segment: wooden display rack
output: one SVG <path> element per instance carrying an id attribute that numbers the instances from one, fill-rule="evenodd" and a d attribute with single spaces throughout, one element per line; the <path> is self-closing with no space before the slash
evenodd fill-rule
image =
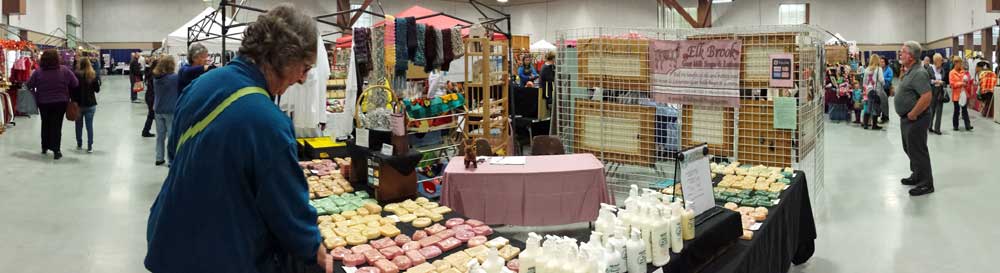
<path id="1" fill-rule="evenodd" d="M 510 61 L 508 55 L 509 49 L 506 41 L 491 41 L 487 38 L 469 38 L 465 41 L 465 83 L 463 89 L 464 94 L 467 100 L 467 109 L 463 129 L 463 133 L 469 138 L 475 139 L 482 138 L 488 140 L 494 154 L 509 154 L 510 141 L 509 98 Z"/>

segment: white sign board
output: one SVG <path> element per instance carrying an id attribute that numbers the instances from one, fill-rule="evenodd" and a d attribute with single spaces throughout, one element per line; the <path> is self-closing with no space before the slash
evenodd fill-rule
<path id="1" fill-rule="evenodd" d="M 686 160 L 681 165 L 681 179 L 684 201 L 691 202 L 690 205 L 696 216 L 715 206 L 715 203 L 710 170 L 709 158 L 707 155 L 695 160 Z M 695 149 L 700 153 L 703 149 Z"/>
<path id="2" fill-rule="evenodd" d="M 356 133 L 356 145 L 362 147 L 369 148 L 369 132 L 367 129 L 361 128 L 357 128 Z"/>

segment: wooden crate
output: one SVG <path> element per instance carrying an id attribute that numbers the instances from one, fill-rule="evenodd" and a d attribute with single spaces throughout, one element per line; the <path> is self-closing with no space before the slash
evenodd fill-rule
<path id="1" fill-rule="evenodd" d="M 773 101 L 749 99 L 741 99 L 740 118 L 740 131 L 738 145 L 738 160 L 743 163 L 756 165 L 761 164 L 769 166 L 791 166 L 794 146 L 792 130 L 775 129 L 773 121 L 774 110 Z"/>
<path id="2" fill-rule="evenodd" d="M 655 162 L 654 158 L 655 154 L 655 108 L 647 106 L 602 102 L 578 99 L 576 103 L 574 126 L 574 136 L 572 146 L 576 153 L 591 153 L 605 160 L 631 165 L 652 166 Z"/>
<path id="3" fill-rule="evenodd" d="M 580 81 L 580 85 L 591 88 L 596 87 L 601 87 L 608 90 L 650 91 L 649 40 L 644 40 L 601 38 L 592 39 L 581 39 L 577 41 L 578 58 Z"/>

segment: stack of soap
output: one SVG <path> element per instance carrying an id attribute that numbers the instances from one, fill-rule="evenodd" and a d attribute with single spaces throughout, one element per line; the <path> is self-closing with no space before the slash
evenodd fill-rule
<path id="1" fill-rule="evenodd" d="M 411 223 L 415 228 L 424 228 L 429 226 L 433 223 L 441 221 L 445 218 L 443 215 L 452 211 L 451 209 L 445 206 L 440 206 L 437 202 L 432 202 L 425 198 L 421 197 L 414 199 L 408 200 L 398 203 L 387 204 L 384 208 L 385 211 L 395 215 L 403 222 Z"/>
<path id="2" fill-rule="evenodd" d="M 330 196 L 322 199 L 310 200 L 311 205 L 316 208 L 318 215 L 330 215 L 348 211 L 355 211 L 359 208 L 369 206 L 365 209 L 374 208 L 370 205 L 365 205 L 370 203 L 377 206 L 377 202 L 373 199 L 369 198 L 369 196 L 366 192 L 360 191 L 362 192 L 346 193 L 336 196 Z M 382 210 L 379 207 L 379 213 Z M 372 211 L 368 211 L 368 213 L 373 213 Z M 373 212 L 377 214 L 378 212 Z"/>

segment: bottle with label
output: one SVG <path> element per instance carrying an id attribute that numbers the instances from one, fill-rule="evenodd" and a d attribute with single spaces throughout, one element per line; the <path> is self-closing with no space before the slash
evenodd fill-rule
<path id="1" fill-rule="evenodd" d="M 613 205 L 601 203 L 601 208 L 598 217 L 595 222 L 595 231 L 599 232 L 605 235 L 609 235 L 613 234 L 616 217 L 614 212 L 617 211 L 617 207 Z M 601 244 L 608 238 L 602 237 L 601 236 Z"/>
<path id="2" fill-rule="evenodd" d="M 603 262 L 605 270 L 604 273 L 624 273 L 627 271 L 624 258 L 623 260 L 624 253 L 621 253 L 619 249 L 614 247 L 609 239 L 609 243 L 604 245 L 604 253 Z M 622 245 L 624 248 L 624 241 Z"/>
<path id="3" fill-rule="evenodd" d="M 540 244 L 542 237 L 534 232 L 528 234 L 525 251 L 521 252 L 518 257 L 520 264 L 518 271 L 518 273 L 536 273 L 537 269 L 536 267 L 540 256 L 542 255 Z"/>
<path id="4" fill-rule="evenodd" d="M 629 230 L 623 225 L 616 226 L 616 231 L 615 235 L 609 238 L 607 243 L 608 247 L 613 249 L 615 253 L 619 255 L 620 260 L 624 263 L 627 259 L 627 239 L 626 230 Z M 627 269 L 623 266 L 622 271 L 624 271 Z"/>
<path id="5" fill-rule="evenodd" d="M 536 273 L 554 273 L 556 270 L 551 266 L 556 265 L 556 261 L 562 258 L 562 255 L 557 248 L 558 243 L 556 236 L 546 235 L 545 240 L 542 244 L 542 249 L 541 253 L 547 256 L 536 256 Z"/>
<path id="6" fill-rule="evenodd" d="M 650 208 L 646 202 L 639 206 L 639 213 L 635 220 L 636 225 L 639 229 L 641 233 L 641 237 L 646 250 L 647 255 L 652 254 L 652 229 L 654 220 L 650 213 Z"/>
<path id="7" fill-rule="evenodd" d="M 631 235 L 627 243 L 627 263 L 628 273 L 646 273 L 646 271 L 648 260 L 646 250 L 641 238 L 641 232 L 637 229 L 633 228 L 631 231 Z"/>
<path id="8" fill-rule="evenodd" d="M 578 254 L 579 250 L 576 239 L 564 237 L 563 239 L 564 259 L 560 265 L 561 267 L 559 273 L 575 273 L 576 268 L 577 268 L 584 262 L 579 260 Z"/>
<path id="9" fill-rule="evenodd" d="M 659 267 L 666 265 L 670 259 L 670 254 L 671 234 L 669 226 L 669 217 L 665 210 L 666 206 L 660 204 L 655 207 L 657 212 L 655 219 L 657 220 L 654 225 L 653 229 L 652 236 L 654 242 L 653 249 L 651 253 L 653 265 Z"/>
<path id="10" fill-rule="evenodd" d="M 689 205 L 687 209 L 685 209 L 682 215 L 682 226 L 683 224 L 682 232 L 683 240 L 690 240 L 694 239 L 695 235 L 695 226 L 694 213 L 691 207 L 689 202 Z"/>
<path id="11" fill-rule="evenodd" d="M 671 250 L 675 253 L 680 253 L 683 248 L 683 242 L 681 221 L 681 217 L 682 211 L 680 208 L 679 203 L 671 203 L 671 210 L 672 212 L 670 217 L 671 239 Z"/>

